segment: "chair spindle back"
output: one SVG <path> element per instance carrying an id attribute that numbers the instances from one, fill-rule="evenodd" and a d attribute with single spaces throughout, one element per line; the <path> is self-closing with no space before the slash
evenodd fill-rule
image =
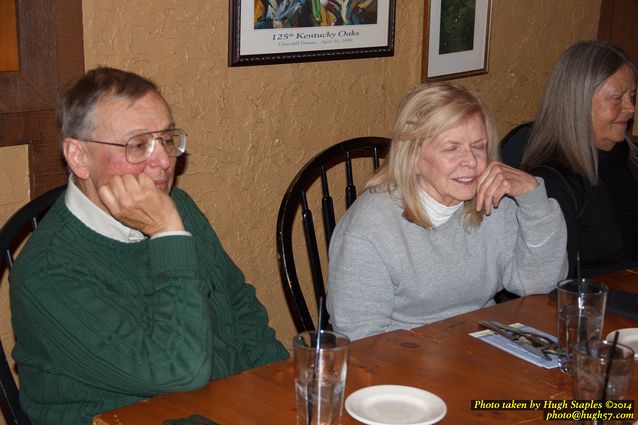
<path id="1" fill-rule="evenodd" d="M 297 331 L 315 330 L 315 325 L 311 316 L 298 278 L 293 251 L 292 230 L 296 212 L 301 208 L 304 235 L 315 301 L 318 310 L 320 297 L 325 299 L 325 285 L 315 230 L 313 215 L 307 199 L 307 191 L 318 178 L 321 182 L 322 197 L 321 202 L 322 218 L 326 248 L 328 248 L 336 223 L 333 199 L 329 191 L 328 170 L 337 164 L 345 163 L 345 204 L 347 210 L 357 198 L 357 190 L 354 184 L 352 158 L 372 157 L 372 169 L 376 171 L 389 145 L 390 140 L 382 137 L 360 137 L 339 143 L 321 152 L 307 163 L 292 180 L 282 200 L 277 221 L 277 244 L 279 268 L 284 291 Z M 324 305 L 322 329 L 330 329 L 329 317 Z"/>
<path id="2" fill-rule="evenodd" d="M 17 211 L 4 225 L 0 230 L 0 252 L 4 253 L 0 261 L 0 277 L 5 271 L 13 269 L 14 259 L 13 252 L 27 236 L 37 228 L 38 222 L 59 196 L 65 190 L 65 186 L 60 186 L 45 193 L 32 200 Z M 19 393 L 3 347 L 0 340 L 0 407 L 8 425 L 32 425 L 22 409 L 19 402 Z"/>

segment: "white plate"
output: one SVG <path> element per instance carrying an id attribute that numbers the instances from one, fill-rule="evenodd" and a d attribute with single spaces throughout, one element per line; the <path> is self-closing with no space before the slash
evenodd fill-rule
<path id="1" fill-rule="evenodd" d="M 446 415 L 447 409 L 446 405 L 441 398 L 427 391 L 415 387 L 392 385 L 379 385 L 363 388 L 354 392 L 346 399 L 345 406 L 347 411 L 353 418 L 367 425 L 426 425 L 433 424 L 439 421 Z"/>
<path id="2" fill-rule="evenodd" d="M 633 349 L 635 354 L 634 357 L 638 359 L 638 328 L 626 328 L 624 329 L 618 329 L 617 332 L 619 332 L 618 342 L 629 347 Z M 609 341 L 613 341 L 614 335 L 616 331 L 613 331 L 607 335 L 606 339 Z"/>

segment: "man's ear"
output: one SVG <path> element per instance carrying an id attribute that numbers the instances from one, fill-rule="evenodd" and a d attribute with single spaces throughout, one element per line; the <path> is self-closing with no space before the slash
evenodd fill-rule
<path id="1" fill-rule="evenodd" d="M 85 143 L 77 139 L 69 137 L 65 137 L 63 141 L 63 153 L 69 168 L 75 176 L 81 179 L 88 179 L 90 174 L 88 164 L 88 154 Z"/>

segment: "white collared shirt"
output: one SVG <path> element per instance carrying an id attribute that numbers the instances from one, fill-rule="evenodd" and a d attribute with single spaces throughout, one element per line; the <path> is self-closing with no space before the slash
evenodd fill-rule
<path id="1" fill-rule="evenodd" d="M 435 228 L 447 222 L 454 213 L 464 205 L 462 201 L 453 206 L 446 206 L 433 199 L 426 191 L 419 187 L 419 193 L 421 202 L 429 220 Z"/>
<path id="2" fill-rule="evenodd" d="M 108 238 L 125 243 L 134 243 L 144 240 L 148 237 L 138 230 L 126 226 L 107 213 L 96 205 L 79 189 L 75 183 L 73 175 L 70 175 L 65 196 L 65 203 L 70 212 L 84 224 L 92 230 Z M 155 235 L 151 238 L 176 235 L 192 236 L 190 232 L 184 231 L 173 231 L 169 232 L 163 232 Z"/>

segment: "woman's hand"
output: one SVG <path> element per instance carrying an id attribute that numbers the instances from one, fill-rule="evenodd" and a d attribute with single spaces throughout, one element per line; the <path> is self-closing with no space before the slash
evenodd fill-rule
<path id="1" fill-rule="evenodd" d="M 487 166 L 483 173 L 479 176 L 476 195 L 476 207 L 477 211 L 483 210 L 486 215 L 490 215 L 493 207 L 498 206 L 503 196 L 508 195 L 513 197 L 523 195 L 530 192 L 538 186 L 538 182 L 535 177 L 518 169 L 510 167 L 498 161 L 492 161 Z"/>

